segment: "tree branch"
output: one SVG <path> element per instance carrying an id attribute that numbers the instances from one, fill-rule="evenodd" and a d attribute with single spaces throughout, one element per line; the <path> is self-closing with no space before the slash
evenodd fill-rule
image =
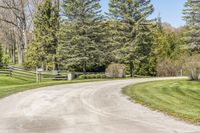
<path id="1" fill-rule="evenodd" d="M 0 18 L 0 21 L 2 21 L 10 24 L 14 26 L 18 27 L 18 25 L 11 21 L 4 19 Z"/>

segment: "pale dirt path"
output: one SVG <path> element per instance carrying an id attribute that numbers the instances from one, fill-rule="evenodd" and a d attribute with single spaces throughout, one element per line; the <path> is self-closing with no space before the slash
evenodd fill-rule
<path id="1" fill-rule="evenodd" d="M 126 96 L 121 94 L 121 88 L 127 85 L 142 82 L 157 80 L 162 80 L 158 78 L 156 79 L 140 79 L 113 81 L 109 81 L 66 85 L 62 85 L 42 88 L 40 89 L 32 90 L 16 94 L 0 100 L 0 133 L 200 133 L 200 127 L 184 123 L 173 118 L 158 112 L 150 110 L 138 104 L 129 101 Z"/>

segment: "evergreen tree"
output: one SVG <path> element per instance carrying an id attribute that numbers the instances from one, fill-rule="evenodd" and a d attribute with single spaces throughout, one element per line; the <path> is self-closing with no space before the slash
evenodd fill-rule
<path id="1" fill-rule="evenodd" d="M 134 62 L 141 56 L 141 52 L 143 52 L 142 56 L 143 55 L 150 52 L 150 46 L 148 45 L 149 41 L 148 35 L 150 34 L 149 30 L 147 18 L 153 11 L 153 7 L 150 0 L 110 0 L 109 7 L 109 16 L 116 21 L 118 21 L 120 25 L 118 29 L 117 28 L 113 29 L 116 33 L 116 41 L 117 45 L 121 47 L 121 48 L 116 51 L 116 56 L 121 62 L 122 60 L 124 64 L 125 63 L 129 64 L 130 68 L 130 74 L 132 78 L 134 74 L 134 72 L 133 74 L 134 68 Z M 141 51 L 141 48 L 144 48 L 144 51 Z"/>
<path id="2" fill-rule="evenodd" d="M 181 56 L 185 54 L 185 50 L 184 50 L 182 45 L 184 44 L 182 40 L 182 32 L 177 29 L 172 27 L 168 24 L 164 24 L 161 22 L 161 18 L 159 17 L 155 28 L 153 29 L 154 43 L 152 47 L 152 50 L 150 58 L 151 65 L 150 65 L 153 71 L 154 71 L 154 75 L 160 74 L 163 76 L 166 76 L 161 74 L 163 72 L 160 70 L 164 69 L 169 66 L 167 66 L 160 67 L 163 65 L 160 64 L 169 63 L 168 65 L 170 66 L 172 62 L 177 62 L 177 60 L 179 60 Z M 157 70 L 155 69 L 159 67 L 159 69 Z M 170 72 L 174 71 L 175 67 L 172 71 Z M 165 74 L 169 74 L 169 75 L 171 74 L 167 73 Z M 175 64 L 173 65 L 175 66 Z"/>
<path id="3" fill-rule="evenodd" d="M 180 57 L 180 53 L 183 52 L 183 43 L 181 35 L 178 30 L 179 29 L 172 28 L 174 29 L 169 29 L 171 28 L 164 25 L 164 27 L 162 23 L 160 27 L 158 23 L 157 26 L 154 30 L 153 35 L 154 33 L 154 54 L 157 56 L 158 60 L 163 60 L 167 58 L 172 59 L 172 60 L 176 59 Z"/>
<path id="4" fill-rule="evenodd" d="M 153 45 L 154 42 L 153 37 L 153 32 L 152 27 L 145 27 L 137 37 L 137 39 L 135 39 L 139 42 L 136 42 L 136 45 L 138 45 L 138 47 L 135 52 L 136 52 L 137 55 L 136 60 L 134 63 L 135 69 L 135 71 L 134 71 L 137 75 L 154 76 L 155 74 L 154 64 L 152 64 L 153 62 L 152 63 Z"/>
<path id="5" fill-rule="evenodd" d="M 159 15 L 157 19 L 157 21 L 155 25 L 155 27 L 151 28 L 151 36 L 153 36 L 153 44 L 151 46 L 151 51 L 145 61 L 147 63 L 143 64 L 139 64 L 139 68 L 145 66 L 146 66 L 148 67 L 144 67 L 148 69 L 144 71 L 146 73 L 147 72 L 148 77 L 149 75 L 152 76 L 156 76 L 157 74 L 157 70 L 156 72 L 157 65 L 159 62 L 160 55 L 159 55 L 161 51 L 165 49 L 163 49 L 161 50 L 159 46 L 162 46 L 163 42 L 164 35 L 162 23 L 160 15 Z M 139 75 L 141 75 L 140 73 Z"/>
<path id="6" fill-rule="evenodd" d="M 166 33 L 165 33 L 162 22 L 160 17 L 158 17 L 158 22 L 157 20 L 156 27 L 155 26 L 153 34 L 154 36 L 154 41 L 153 50 L 153 54 L 156 56 L 157 60 L 163 60 L 167 55 L 166 56 L 167 45 L 168 45 Z"/>
<path id="7" fill-rule="evenodd" d="M 59 14 L 58 3 L 51 0 L 46 0 L 40 5 L 39 6 L 37 12 L 34 19 L 34 32 L 33 32 L 35 37 L 34 40 L 28 49 L 26 63 L 25 65 L 28 67 L 42 67 L 48 69 L 50 69 L 47 67 L 53 68 L 55 63 L 55 58 L 58 41 L 57 37 L 57 33 L 59 26 Z"/>
<path id="8" fill-rule="evenodd" d="M 100 8 L 101 8 L 100 4 L 100 0 L 64 0 L 63 3 L 64 14 L 67 18 L 65 22 L 62 26 L 60 33 L 60 44 L 58 49 L 59 53 L 58 53 L 61 64 L 64 68 L 74 70 L 80 70 L 80 69 L 84 72 L 85 72 L 91 68 L 97 67 L 103 65 L 105 60 L 103 51 L 105 42 L 103 38 L 103 33 L 102 24 L 101 19 L 102 21 L 102 15 L 99 13 L 101 12 Z"/>
<path id="9" fill-rule="evenodd" d="M 183 11 L 184 17 L 183 17 L 186 22 L 188 31 L 185 34 L 185 38 L 184 38 L 188 48 L 190 52 L 195 52 L 199 53 L 200 51 L 200 21 L 200 0 L 187 0 L 185 4 L 185 9 Z"/>

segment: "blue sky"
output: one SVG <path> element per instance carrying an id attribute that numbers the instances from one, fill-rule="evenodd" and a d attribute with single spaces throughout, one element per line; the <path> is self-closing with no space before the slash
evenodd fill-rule
<path id="1" fill-rule="evenodd" d="M 155 10 L 151 17 L 153 18 L 157 17 L 159 13 L 160 13 L 163 22 L 167 22 L 171 24 L 172 26 L 176 27 L 183 26 L 185 24 L 183 20 L 182 19 L 182 12 L 184 5 L 184 4 L 186 0 L 152 0 L 152 2 L 154 6 Z M 108 4 L 109 0 L 101 0 L 102 8 L 102 9 L 105 13 L 108 9 Z"/>

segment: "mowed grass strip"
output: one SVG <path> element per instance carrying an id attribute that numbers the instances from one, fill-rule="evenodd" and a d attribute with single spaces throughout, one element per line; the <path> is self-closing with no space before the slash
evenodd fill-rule
<path id="1" fill-rule="evenodd" d="M 4 86 L 17 85 L 17 84 L 20 85 L 24 84 L 33 83 L 33 80 L 26 79 L 16 78 L 12 78 L 8 76 L 0 76 L 0 88 Z"/>
<path id="2" fill-rule="evenodd" d="M 133 85 L 128 86 L 123 89 L 123 93 L 127 95 L 133 100 L 139 103 L 147 106 L 153 109 L 161 111 L 178 118 L 192 123 L 199 124 L 200 124 L 200 82 L 196 82 L 183 80 L 173 80 L 175 81 L 169 80 L 171 81 L 160 81 L 150 82 Z"/>
<path id="3" fill-rule="evenodd" d="M 51 80 L 40 83 L 39 85 L 37 82 L 36 84 L 34 79 L 31 80 L 29 79 L 18 78 L 5 76 L 0 76 L 0 98 L 2 98 L 18 92 L 26 91 L 27 90 L 34 89 L 42 87 L 57 85 L 64 84 L 81 83 L 88 82 L 92 82 L 101 81 L 110 80 L 108 79 L 93 79 L 77 80 L 69 81 L 63 80 L 59 81 Z"/>

